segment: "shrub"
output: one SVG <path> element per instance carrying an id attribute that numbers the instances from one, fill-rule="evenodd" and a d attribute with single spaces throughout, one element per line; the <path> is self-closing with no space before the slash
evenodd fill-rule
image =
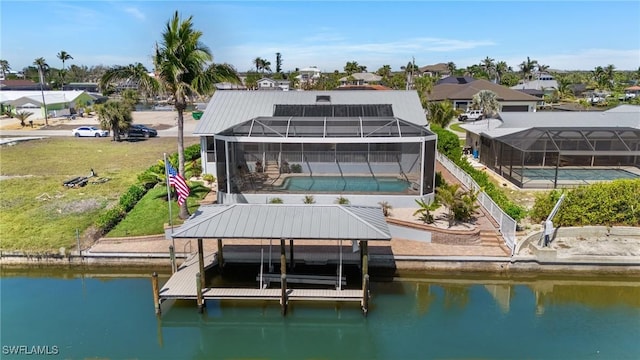
<path id="1" fill-rule="evenodd" d="M 125 212 L 129 212 L 146 193 L 146 189 L 138 185 L 133 185 L 120 197 L 119 204 Z"/>
<path id="2" fill-rule="evenodd" d="M 302 166 L 299 164 L 292 164 L 290 167 L 292 173 L 302 173 Z"/>
<path id="3" fill-rule="evenodd" d="M 103 234 L 107 233 L 114 227 L 123 219 L 127 212 L 120 206 L 115 207 L 110 209 L 101 214 L 96 221 L 96 225 L 100 230 Z"/>
<path id="4" fill-rule="evenodd" d="M 269 203 L 274 204 L 282 204 L 283 202 L 284 201 L 280 198 L 276 197 L 277 198 L 271 198 L 269 201 Z"/>
<path id="5" fill-rule="evenodd" d="M 314 196 L 310 195 L 305 195 L 304 200 L 303 198 L 303 203 L 306 204 L 313 204 L 315 203 L 315 199 Z"/>
<path id="6" fill-rule="evenodd" d="M 185 162 L 187 162 L 195 160 L 201 157 L 201 155 L 200 150 L 201 152 L 200 144 L 195 144 L 188 147 L 184 149 L 185 157 Z"/>
<path id="7" fill-rule="evenodd" d="M 350 201 L 346 198 L 342 196 L 341 196 L 337 198 L 335 202 L 336 204 L 345 205 L 349 205 L 350 203 Z"/>
<path id="8" fill-rule="evenodd" d="M 210 174 L 203 174 L 202 176 L 203 180 L 209 183 L 211 183 L 215 182 L 216 178 L 214 175 Z"/>
<path id="9" fill-rule="evenodd" d="M 392 205 L 390 204 L 386 201 L 384 201 L 377 203 L 381 206 L 383 213 L 383 215 L 386 217 L 390 215 L 391 213 Z"/>

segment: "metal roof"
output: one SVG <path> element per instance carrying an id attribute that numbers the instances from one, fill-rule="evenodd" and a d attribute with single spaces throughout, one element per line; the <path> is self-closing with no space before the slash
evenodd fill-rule
<path id="1" fill-rule="evenodd" d="M 394 116 L 414 124 L 422 126 L 426 124 L 426 116 L 416 91 L 403 91 L 399 90 L 379 91 L 373 90 L 337 91 L 293 91 L 271 92 L 247 91 L 216 91 L 208 104 L 203 116 L 194 130 L 194 135 L 214 135 L 222 131 L 257 117 L 270 117 L 274 115 L 275 105 L 298 104 L 304 105 L 323 104 L 391 104 Z"/>
<path id="2" fill-rule="evenodd" d="M 309 204 L 294 205 L 280 204 L 218 204 L 214 205 L 203 205 L 171 236 L 175 238 L 266 239 L 309 239 L 332 240 L 390 240 L 391 236 L 381 208 L 377 207 Z"/>
<path id="3" fill-rule="evenodd" d="M 238 125 L 221 133 L 225 136 L 264 137 L 275 137 L 296 138 L 307 137 L 326 138 L 349 137 L 397 137 L 422 137 L 435 135 L 424 127 L 391 117 L 272 117 L 259 117 Z"/>

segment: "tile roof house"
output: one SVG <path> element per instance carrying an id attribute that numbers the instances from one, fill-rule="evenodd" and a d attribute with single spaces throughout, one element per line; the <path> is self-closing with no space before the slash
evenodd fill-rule
<path id="1" fill-rule="evenodd" d="M 499 112 L 525 111 L 536 111 L 536 106 L 540 99 L 536 97 L 514 90 L 508 88 L 483 79 L 476 79 L 465 77 L 451 77 L 445 79 L 434 86 L 431 93 L 426 96 L 431 101 L 441 101 L 448 100 L 452 101 L 455 108 L 466 109 L 470 106 L 473 96 L 482 90 L 490 90 L 496 93 L 501 106 Z"/>
<path id="2" fill-rule="evenodd" d="M 439 63 L 432 65 L 427 65 L 419 68 L 418 70 L 424 75 L 429 75 L 433 77 L 443 78 L 451 75 L 448 65 L 445 63 Z"/>
<path id="3" fill-rule="evenodd" d="M 26 79 L 11 79 L 7 80 L 0 80 L 0 90 L 5 91 L 23 91 L 40 90 L 40 84 Z M 50 90 L 50 86 L 46 84 L 43 86 L 43 90 Z"/>
<path id="4" fill-rule="evenodd" d="M 365 72 L 363 73 L 355 73 L 345 77 L 339 78 L 340 86 L 355 85 L 366 85 L 375 84 L 379 83 L 382 79 L 382 77 L 376 74 L 372 73 Z"/>

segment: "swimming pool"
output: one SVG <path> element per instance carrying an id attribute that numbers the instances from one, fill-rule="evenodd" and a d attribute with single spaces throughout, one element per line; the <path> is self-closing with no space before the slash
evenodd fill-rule
<path id="1" fill-rule="evenodd" d="M 560 181 L 609 181 L 619 179 L 630 179 L 639 178 L 640 176 L 638 175 L 623 169 L 575 168 L 558 168 L 558 175 L 557 179 Z M 549 180 L 553 181 L 555 178 L 555 168 L 525 168 L 523 171 L 523 176 L 529 180 Z"/>
<path id="2" fill-rule="evenodd" d="M 316 176 L 312 177 L 287 177 L 279 189 L 288 191 L 297 192 L 307 191 L 316 192 L 370 192 L 393 193 L 400 193 L 404 192 L 408 189 L 410 184 L 406 181 L 391 177 L 379 177 L 349 176 Z"/>

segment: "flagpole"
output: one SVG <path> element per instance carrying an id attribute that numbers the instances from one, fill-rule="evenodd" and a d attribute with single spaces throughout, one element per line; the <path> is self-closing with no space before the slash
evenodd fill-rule
<path id="1" fill-rule="evenodd" d="M 171 189 L 170 186 L 169 181 L 168 166 L 167 168 L 168 161 L 166 153 L 163 154 L 164 157 L 165 173 L 168 200 L 169 208 L 169 224 L 171 229 L 171 233 L 173 236 L 174 228 L 173 230 L 172 211 Z M 172 245 L 175 251 L 175 241 L 172 235 Z"/>

